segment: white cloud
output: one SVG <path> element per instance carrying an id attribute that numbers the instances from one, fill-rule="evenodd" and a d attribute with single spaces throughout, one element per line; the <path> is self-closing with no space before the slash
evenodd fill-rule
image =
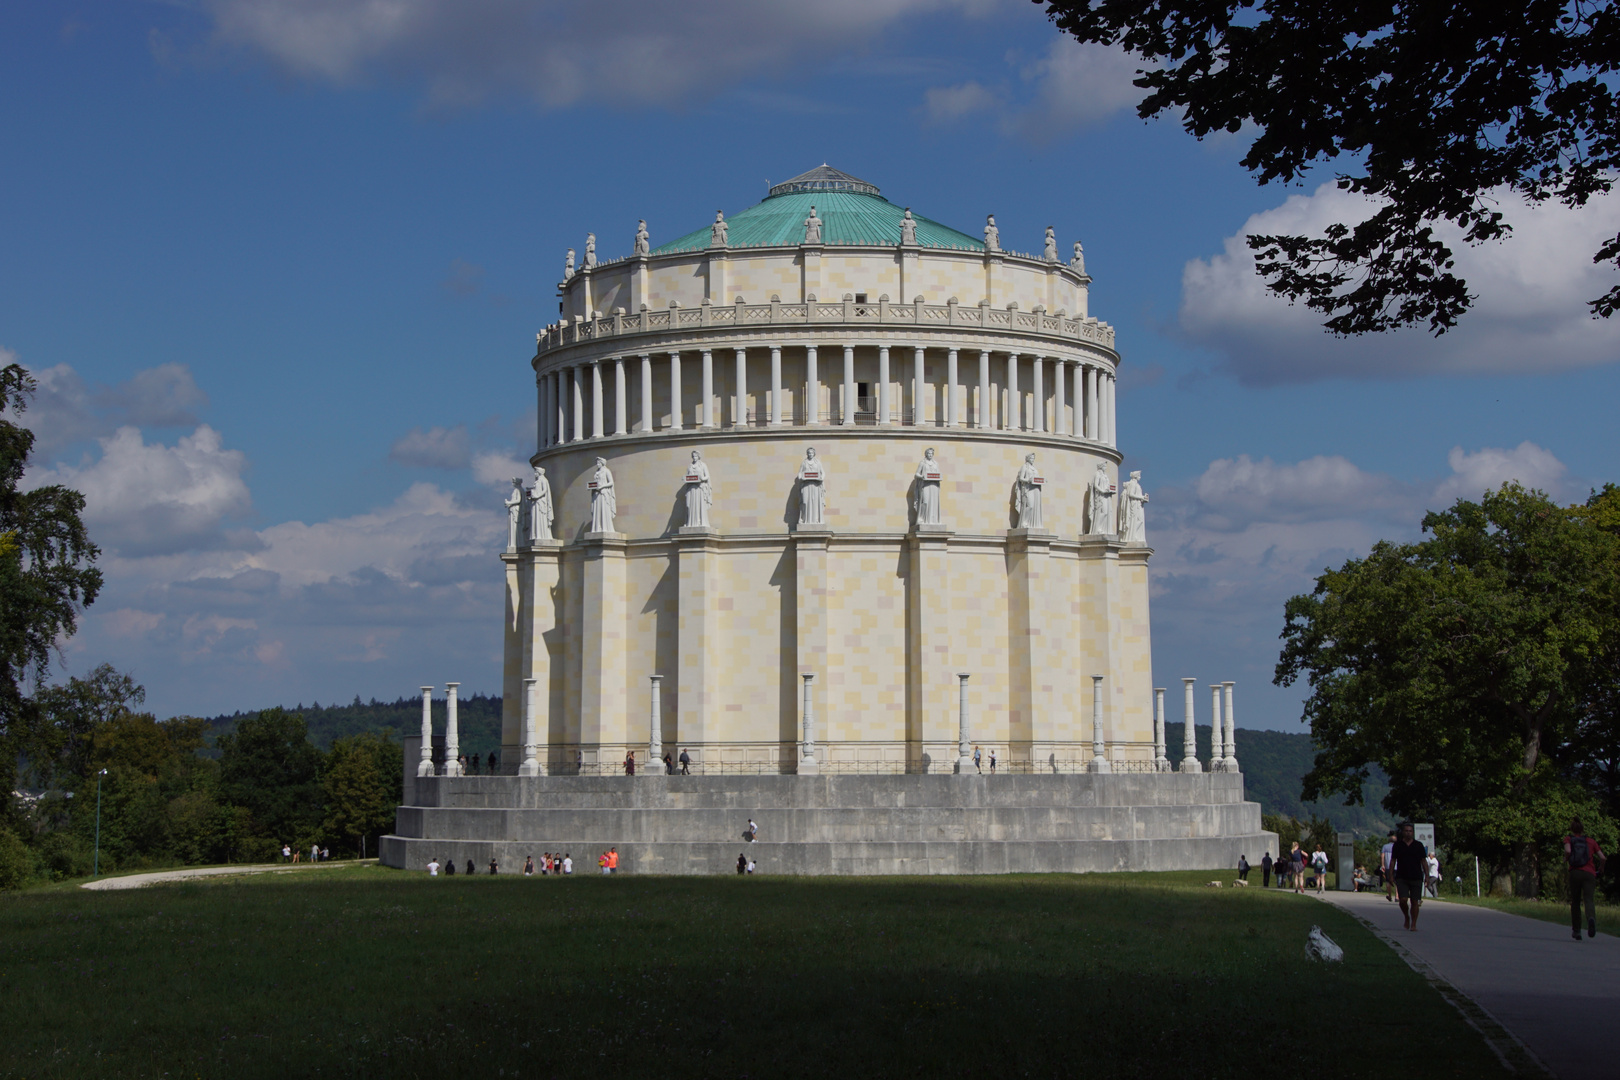
<path id="1" fill-rule="evenodd" d="M 1078 42 L 1065 35 L 1053 40 L 1044 55 L 1029 61 L 1011 55 L 1008 61 L 1017 67 L 1017 81 L 991 88 L 976 80 L 951 86 L 930 88 L 925 95 L 925 111 L 931 122 L 948 123 L 976 113 L 993 114 L 1002 133 L 1039 143 L 1065 135 L 1074 129 L 1100 123 L 1121 110 L 1135 105 L 1145 93 L 1132 84 L 1142 63 L 1122 49 Z"/>
<path id="2" fill-rule="evenodd" d="M 1430 374 L 1526 373 L 1583 367 L 1620 360 L 1620 321 L 1591 319 L 1585 303 L 1613 285 L 1614 272 L 1589 260 L 1601 241 L 1620 232 L 1620 195 L 1602 196 L 1578 212 L 1551 202 L 1531 207 L 1509 194 L 1501 201 L 1516 231 L 1508 241 L 1471 248 L 1461 243 L 1456 229 L 1444 225 L 1436 231 L 1456 252 L 1456 270 L 1478 298 L 1457 328 L 1435 339 L 1424 328 L 1340 340 L 1321 329 L 1322 316 L 1303 306 L 1292 306 L 1268 292 L 1254 271 L 1254 260 L 1244 238 L 1252 234 L 1320 235 L 1332 222 L 1356 223 L 1372 213 L 1370 202 L 1325 183 L 1309 195 L 1293 195 L 1281 206 L 1250 217 L 1238 234 L 1225 239 L 1223 253 L 1185 266 L 1179 324 L 1187 338 L 1223 353 L 1222 367 L 1245 383 L 1262 385 L 1334 377 L 1388 377 Z"/>
<path id="3" fill-rule="evenodd" d="M 77 465 L 63 463 L 28 473 L 28 487 L 61 484 L 80 491 L 86 499 L 84 516 L 93 536 L 105 547 L 125 555 L 162 554 L 221 547 L 229 543 L 222 524 L 250 512 L 251 501 L 245 479 L 246 457 L 239 451 L 225 449 L 219 432 L 204 424 L 172 446 L 146 442 L 137 428 L 127 426 L 100 440 L 100 458 Z"/>
<path id="4" fill-rule="evenodd" d="M 121 426 L 193 427 L 198 421 L 196 411 L 207 405 L 207 398 L 185 365 L 170 363 L 136 373 L 131 379 L 112 386 L 87 384 L 69 364 L 58 364 L 31 372 L 36 382 L 36 393 L 19 421 L 36 435 L 33 460 L 43 462 L 74 444 L 111 433 Z M 0 349 L 0 363 L 16 362 L 15 354 Z"/>
<path id="5" fill-rule="evenodd" d="M 953 10 L 974 15 L 988 7 L 984 0 L 819 0 L 815 3 L 721 0 L 673 7 L 657 0 L 583 4 L 548 0 L 306 0 L 198 0 L 212 17 L 215 46 L 257 52 L 294 77 L 341 86 L 382 79 L 424 85 L 431 103 L 456 107 L 510 94 L 527 97 L 543 108 L 562 108 L 587 98 L 618 104 L 670 104 L 711 94 L 758 73 L 778 73 L 797 63 L 855 49 L 907 18 Z"/>
<path id="6" fill-rule="evenodd" d="M 480 484 L 502 486 L 509 485 L 511 478 L 528 476 L 529 466 L 512 455 L 500 452 L 492 451 L 478 454 L 472 461 L 473 476 Z"/>
<path id="7" fill-rule="evenodd" d="M 389 457 L 402 465 L 426 468 L 455 469 L 467 468 L 471 460 L 468 443 L 467 425 L 462 424 L 451 427 L 435 426 L 426 430 L 416 427 L 394 443 L 390 450 Z"/>
<path id="8" fill-rule="evenodd" d="M 1524 487 L 1546 491 L 1555 496 L 1561 495 L 1566 468 L 1552 453 L 1526 440 L 1511 450 L 1487 448 L 1469 454 L 1459 446 L 1449 451 L 1448 462 L 1454 474 L 1436 486 L 1432 506 L 1448 506 L 1459 498 L 1477 501 L 1486 492 L 1497 488 L 1509 481 L 1516 481 Z"/>

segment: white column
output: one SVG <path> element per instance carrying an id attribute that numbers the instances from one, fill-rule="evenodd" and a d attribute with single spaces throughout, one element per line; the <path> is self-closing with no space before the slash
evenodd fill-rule
<path id="1" fill-rule="evenodd" d="M 775 425 L 783 423 L 783 386 L 782 379 L 781 346 L 774 345 L 770 347 L 771 367 L 771 385 L 770 424 Z"/>
<path id="2" fill-rule="evenodd" d="M 417 773 L 418 777 L 433 775 L 431 703 L 432 686 L 422 686 L 421 688 L 422 695 L 421 732 L 421 750 Z"/>
<path id="3" fill-rule="evenodd" d="M 1098 368 L 1087 364 L 1084 368 L 1085 386 L 1085 437 L 1096 442 L 1100 438 L 1098 419 Z"/>
<path id="4" fill-rule="evenodd" d="M 959 402 L 958 393 L 959 374 L 958 365 L 958 349 L 950 348 L 947 353 L 947 426 L 958 427 L 962 425 L 962 413 Z"/>
<path id="5" fill-rule="evenodd" d="M 1106 754 L 1106 747 L 1104 738 L 1102 685 L 1104 676 L 1094 674 L 1093 681 L 1092 716 L 1093 756 L 1088 770 L 1094 773 L 1110 773 L 1111 769 Z"/>
<path id="6" fill-rule="evenodd" d="M 979 401 L 975 416 L 975 428 L 986 429 L 989 425 L 986 417 L 993 417 L 994 413 L 990 399 L 990 352 L 982 349 L 979 353 Z"/>
<path id="7" fill-rule="evenodd" d="M 925 348 L 921 346 L 914 346 L 913 402 L 914 426 L 923 426 L 925 422 L 924 394 L 925 390 L 924 372 L 925 368 Z"/>
<path id="8" fill-rule="evenodd" d="M 459 762 L 458 701 L 459 682 L 446 683 L 447 691 L 446 763 L 445 776 L 462 776 L 463 772 Z"/>
<path id="9" fill-rule="evenodd" d="M 1117 383 L 1113 374 L 1108 374 L 1106 378 L 1106 407 L 1104 413 L 1107 430 L 1107 444 L 1111 446 L 1117 446 L 1116 429 L 1116 397 Z"/>
<path id="10" fill-rule="evenodd" d="M 802 673 L 803 686 L 802 695 L 802 734 L 797 771 L 801 775 L 814 775 L 819 773 L 819 764 L 816 759 L 815 746 L 815 731 L 812 696 L 812 687 L 815 676 L 813 673 Z"/>
<path id="11" fill-rule="evenodd" d="M 1038 353 L 1032 356 L 1033 379 L 1032 384 L 1033 408 L 1029 429 L 1037 433 L 1045 433 L 1044 384 L 1044 358 Z"/>
<path id="12" fill-rule="evenodd" d="M 713 404 L 714 392 L 712 350 L 706 349 L 701 351 L 702 365 L 702 401 L 699 414 L 699 428 L 708 428 L 718 426 L 717 419 L 713 414 Z"/>
<path id="13" fill-rule="evenodd" d="M 814 344 L 806 346 L 806 422 L 813 425 L 820 423 L 820 410 L 819 377 L 817 367 L 817 348 Z"/>
<path id="14" fill-rule="evenodd" d="M 554 418 L 553 445 L 558 445 L 565 441 L 565 435 L 567 424 L 567 403 L 565 399 L 566 388 L 563 372 L 559 370 L 553 373 L 553 410 Z"/>
<path id="15" fill-rule="evenodd" d="M 1004 425 L 1004 430 L 1015 431 L 1022 430 L 1022 403 L 1018 389 L 1018 365 L 1019 353 L 1009 352 L 1007 362 L 1007 382 L 1008 408 Z"/>
<path id="16" fill-rule="evenodd" d="M 603 384 L 600 361 L 593 361 L 590 365 L 591 372 L 592 418 L 592 425 L 591 434 L 593 438 L 601 438 L 605 434 L 604 411 Z"/>
<path id="17" fill-rule="evenodd" d="M 747 360 L 747 348 L 734 349 L 736 374 L 735 383 L 734 427 L 747 427 L 747 376 L 746 372 Z"/>
<path id="18" fill-rule="evenodd" d="M 1238 760 L 1235 755 L 1235 719 L 1233 707 L 1234 690 L 1235 684 L 1231 680 L 1222 683 L 1224 694 L 1225 758 L 1227 772 L 1240 772 Z"/>
<path id="19" fill-rule="evenodd" d="M 973 775 L 973 766 L 971 754 L 971 734 L 968 697 L 968 681 L 971 673 L 958 673 L 959 685 L 959 740 L 957 770 L 958 775 Z"/>
<path id="20" fill-rule="evenodd" d="M 625 435 L 628 429 L 627 412 L 627 383 L 624 358 L 622 356 L 614 358 L 615 370 L 615 424 L 614 435 Z"/>
<path id="21" fill-rule="evenodd" d="M 878 351 L 879 365 L 877 403 L 877 425 L 888 425 L 890 421 L 889 408 L 890 354 L 889 345 L 880 345 Z"/>
<path id="22" fill-rule="evenodd" d="M 537 396 L 536 400 L 537 410 L 536 453 L 543 451 L 547 445 L 547 410 L 546 406 L 547 388 L 547 379 L 543 376 L 537 376 L 536 384 Z"/>
<path id="23" fill-rule="evenodd" d="M 1155 747 L 1154 772 L 1170 772 L 1167 756 L 1167 730 L 1165 712 L 1165 688 L 1154 688 L 1155 711 L 1154 715 L 1155 731 Z"/>
<path id="24" fill-rule="evenodd" d="M 1184 690 L 1184 755 L 1180 770 L 1185 773 L 1202 771 L 1196 752 L 1195 717 L 1194 712 L 1194 696 L 1195 678 L 1183 678 Z"/>
<path id="25" fill-rule="evenodd" d="M 841 425 L 853 425 L 855 421 L 856 404 L 856 386 L 854 376 L 854 347 L 845 345 L 843 349 L 843 402 L 841 412 Z"/>
<path id="26" fill-rule="evenodd" d="M 641 364 L 641 375 L 640 430 L 644 433 L 651 433 L 654 427 L 653 414 L 653 376 L 651 354 L 642 354 L 640 358 Z"/>
<path id="27" fill-rule="evenodd" d="M 659 775 L 654 769 L 663 769 L 663 758 L 661 724 L 661 685 L 662 675 L 654 674 L 649 676 L 650 684 L 650 715 L 649 719 L 650 733 L 646 775 L 653 776 Z"/>
<path id="28" fill-rule="evenodd" d="M 536 690 L 537 680 L 531 678 L 523 680 L 522 731 L 522 749 L 523 757 L 517 775 L 529 777 L 542 775 L 543 771 L 538 758 L 538 741 L 536 731 Z"/>
<path id="29" fill-rule="evenodd" d="M 1067 414 L 1067 405 L 1068 363 L 1063 357 L 1054 357 L 1054 432 L 1059 435 L 1067 435 L 1071 433 L 1071 427 Z"/>
<path id="30" fill-rule="evenodd" d="M 672 351 L 669 355 L 670 369 L 671 406 L 671 430 L 679 431 L 683 429 L 682 383 L 681 378 L 682 370 L 681 353 Z"/>
<path id="31" fill-rule="evenodd" d="M 572 425 L 570 431 L 570 442 L 583 440 L 585 423 L 584 389 L 581 378 L 581 369 L 578 364 L 569 368 L 572 405 Z"/>
<path id="32" fill-rule="evenodd" d="M 1225 759 L 1226 755 L 1223 741 L 1224 729 L 1222 717 L 1222 688 L 1220 684 L 1212 684 L 1210 688 L 1212 692 L 1212 754 L 1210 768 L 1210 772 L 1225 771 Z"/>

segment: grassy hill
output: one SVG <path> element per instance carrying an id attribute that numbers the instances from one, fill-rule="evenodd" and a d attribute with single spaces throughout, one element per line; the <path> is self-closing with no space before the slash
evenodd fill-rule
<path id="1" fill-rule="evenodd" d="M 1301 779 L 1313 764 L 1314 748 L 1308 734 L 1239 729 L 1237 737 L 1248 797 L 1260 803 L 1264 812 L 1304 818 L 1314 814 L 1331 820 L 1337 828 L 1363 836 L 1386 831 L 1393 819 L 1379 804 L 1389 786 L 1377 772 L 1365 788 L 1366 805 L 1358 807 L 1337 806 L 1337 799 L 1307 803 L 1300 799 Z M 395 739 L 420 731 L 420 698 L 403 698 L 390 702 L 355 700 L 347 705 L 298 704 L 287 708 L 304 716 L 312 741 L 325 750 L 334 739 L 370 731 L 390 731 Z M 458 709 L 460 741 L 464 752 L 483 754 L 499 750 L 502 698 L 477 694 L 460 699 Z M 1167 739 L 1171 761 L 1180 761 L 1183 724 L 1167 723 Z M 1212 733 L 1207 726 L 1197 726 L 1195 732 L 1201 760 L 1209 760 Z M 244 712 L 209 719 L 215 735 L 231 731 Z M 433 706 L 436 730 L 443 730 L 445 702 L 436 698 Z"/>

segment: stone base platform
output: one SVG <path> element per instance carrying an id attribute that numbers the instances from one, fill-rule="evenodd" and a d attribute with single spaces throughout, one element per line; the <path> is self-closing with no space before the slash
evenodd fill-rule
<path id="1" fill-rule="evenodd" d="M 520 872 L 525 857 L 547 851 L 572 853 L 576 873 L 597 873 L 596 857 L 610 846 L 618 848 L 621 874 L 734 874 L 738 854 L 746 852 L 764 874 L 970 874 L 1235 868 L 1239 853 L 1257 863 L 1263 851 L 1277 852 L 1277 835 L 1260 830 L 1260 805 L 1244 801 L 1241 774 L 1172 774 L 723 776 L 551 777 L 414 777 L 396 817 L 396 833 L 382 838 L 379 853 L 384 865 L 421 871 L 431 858 L 471 861 L 482 874 L 493 856 L 504 873 Z M 760 840 L 750 844 L 741 838 L 750 816 L 759 824 Z"/>

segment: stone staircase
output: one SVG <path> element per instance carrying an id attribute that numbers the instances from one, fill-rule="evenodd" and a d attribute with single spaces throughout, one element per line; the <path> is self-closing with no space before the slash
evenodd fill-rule
<path id="1" fill-rule="evenodd" d="M 482 874 L 493 856 L 504 873 L 520 872 L 525 857 L 547 851 L 572 853 L 577 873 L 597 873 L 596 857 L 610 846 L 618 849 L 621 874 L 733 874 L 739 852 L 747 854 L 764 874 L 957 874 L 1233 868 L 1240 853 L 1257 863 L 1263 851 L 1277 852 L 1275 834 L 1261 831 L 1259 804 L 1244 801 L 1241 774 L 1173 774 L 939 775 L 538 777 L 412 777 L 392 835 L 382 838 L 379 855 L 386 865 L 421 871 L 431 858 L 471 861 Z M 759 824 L 760 840 L 749 844 L 742 835 L 750 816 Z"/>

